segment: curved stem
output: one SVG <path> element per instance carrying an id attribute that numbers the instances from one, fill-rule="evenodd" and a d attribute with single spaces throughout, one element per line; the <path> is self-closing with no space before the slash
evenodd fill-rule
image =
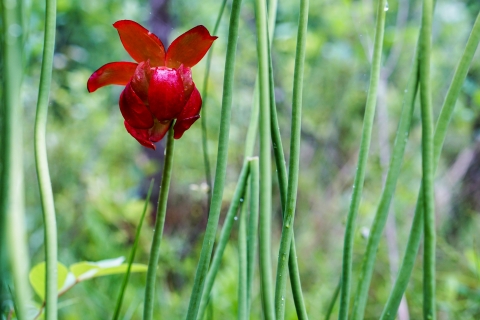
<path id="1" fill-rule="evenodd" d="M 250 212 L 247 230 L 247 301 L 247 314 L 250 314 L 252 299 L 251 299 L 254 274 L 254 269 L 257 252 L 258 227 L 259 207 L 259 161 L 258 157 L 253 157 L 249 159 L 250 171 Z"/>
<path id="2" fill-rule="evenodd" d="M 433 169 L 436 170 L 449 123 L 453 114 L 456 101 L 459 95 L 473 57 L 480 41 L 480 12 L 477 17 L 463 54 L 455 72 L 453 79 L 448 91 L 435 127 L 433 155 Z M 423 208 L 423 186 L 421 186 L 417 200 L 413 222 L 401 267 L 395 283 L 381 316 L 381 320 L 394 319 L 404 292 L 408 284 L 420 243 L 422 232 L 424 227 Z"/>
<path id="3" fill-rule="evenodd" d="M 157 208 L 156 221 L 148 266 L 145 293 L 145 298 L 143 320 L 151 320 L 153 317 L 154 299 L 156 280 L 156 273 L 160 252 L 160 248 L 163 232 L 166 213 L 169 189 L 172 171 L 174 151 L 174 138 L 173 121 L 168 132 L 164 162 L 164 166 L 162 174 L 162 179 L 159 194 L 159 200 Z"/>
<path id="4" fill-rule="evenodd" d="M 286 277 L 287 265 L 291 248 L 293 233 L 293 227 L 297 196 L 300 153 L 302 102 L 303 86 L 304 64 L 306 43 L 308 16 L 309 0 L 300 0 L 300 11 L 298 27 L 293 88 L 292 115 L 291 136 L 289 170 L 287 196 L 285 204 L 284 216 L 277 267 L 275 298 L 275 310 L 277 319 L 283 319 L 285 314 Z M 296 272 L 298 275 L 298 268 Z"/>
<path id="5" fill-rule="evenodd" d="M 45 319 L 50 320 L 57 319 L 57 239 L 56 220 L 53 194 L 48 165 L 47 153 L 45 140 L 49 97 L 52 73 L 52 67 L 55 41 L 56 21 L 56 0 L 46 0 L 46 7 L 45 31 L 42 66 L 35 124 L 35 134 L 34 141 L 36 165 L 44 222 L 46 272 L 45 301 Z"/>
<path id="6" fill-rule="evenodd" d="M 238 243 L 239 276 L 238 279 L 238 320 L 245 320 L 249 319 L 248 306 L 248 293 L 247 270 L 247 242 L 248 204 L 247 200 L 249 197 L 249 180 L 247 180 L 245 189 L 244 200 L 242 203 L 240 216 L 239 220 Z"/>
<path id="7" fill-rule="evenodd" d="M 225 180 L 228 150 L 232 100 L 233 94 L 233 78 L 235 66 L 236 49 L 238 38 L 238 28 L 241 4 L 241 0 L 234 0 L 232 4 L 225 67 L 225 73 L 223 87 L 222 107 L 216 168 L 215 179 L 210 210 L 200 258 L 197 269 L 187 314 L 187 319 L 192 320 L 196 319 L 209 267 L 220 214 Z"/>
<path id="8" fill-rule="evenodd" d="M 416 53 L 414 58 L 413 65 L 410 75 L 402 108 L 402 111 L 394 144 L 393 153 L 379 204 L 375 216 L 369 237 L 363 261 L 357 289 L 352 313 L 353 319 L 358 320 L 363 319 L 368 296 L 368 291 L 370 284 L 376 257 L 376 254 L 387 219 L 391 202 L 399 175 L 404 154 L 406 144 L 410 129 L 412 117 L 418 85 L 418 62 Z"/>
<path id="9" fill-rule="evenodd" d="M 377 17 L 375 35 L 374 48 L 371 68 L 370 83 L 367 99 L 358 162 L 353 188 L 351 201 L 347 219 L 344 243 L 342 270 L 342 284 L 340 296 L 340 301 L 339 320 L 347 320 L 348 314 L 350 299 L 350 292 L 352 268 L 353 241 L 354 237 L 356 217 L 361 200 L 362 193 L 368 155 L 370 144 L 377 97 L 378 86 L 380 74 L 385 20 L 385 10 L 386 0 L 378 0 L 377 11 Z"/>
<path id="10" fill-rule="evenodd" d="M 202 148 L 205 170 L 205 174 L 206 182 L 208 186 L 208 205 L 211 201 L 211 193 L 212 183 L 211 170 L 209 158 L 208 154 L 207 131 L 207 114 L 206 105 L 208 94 L 208 84 L 211 64 L 213 52 L 213 44 L 207 55 L 205 71 L 203 82 L 202 95 L 201 95 L 203 100 L 200 119 L 201 123 L 202 141 Z M 218 30 L 219 26 L 224 10 L 226 4 L 226 0 L 223 0 L 217 18 L 212 34 L 216 34 Z"/>

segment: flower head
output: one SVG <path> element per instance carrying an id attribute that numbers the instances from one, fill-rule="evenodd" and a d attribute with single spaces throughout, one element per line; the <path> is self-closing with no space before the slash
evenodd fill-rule
<path id="1" fill-rule="evenodd" d="M 166 133 L 172 121 L 176 119 L 174 127 L 174 138 L 179 139 L 188 128 L 198 119 L 202 103 L 201 96 L 192 79 L 191 68 L 202 59 L 217 37 L 211 35 L 204 26 L 197 26 L 181 35 L 173 41 L 167 51 L 158 37 L 134 21 L 128 20 L 119 20 L 112 25 L 117 29 L 124 48 L 137 63 L 129 62 L 115 62 L 107 63 L 92 74 L 87 83 L 88 92 L 93 92 L 101 87 L 112 84 L 125 86 L 120 96 L 119 102 L 120 110 L 125 120 L 124 124 L 128 132 L 145 147 L 155 149 L 154 143 L 160 141 Z"/>

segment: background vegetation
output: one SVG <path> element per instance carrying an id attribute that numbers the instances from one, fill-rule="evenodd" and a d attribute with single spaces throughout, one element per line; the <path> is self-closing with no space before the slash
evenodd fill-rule
<path id="1" fill-rule="evenodd" d="M 109 88 L 90 94 L 86 91 L 86 82 L 91 73 L 106 62 L 130 60 L 111 24 L 122 19 L 135 20 L 157 33 L 166 44 L 180 34 L 200 23 L 212 30 L 220 3 L 212 0 L 196 1 L 125 0 L 121 1 L 75 1 L 59 0 L 52 90 L 47 133 L 47 143 L 57 215 L 59 239 L 59 261 L 67 265 L 84 260 L 94 261 L 127 255 L 132 244 L 150 179 L 156 177 L 155 195 L 158 191 L 163 148 L 153 152 L 142 147 L 125 131 L 117 102 L 121 87 Z M 323 0 L 310 3 L 305 76 L 300 176 L 295 229 L 298 257 L 307 309 L 312 319 L 319 319 L 325 313 L 340 276 L 344 223 L 351 193 L 369 77 L 374 25 L 374 0 Z M 480 57 L 477 52 L 457 104 L 436 177 L 437 247 L 437 295 L 439 319 L 472 319 L 480 317 L 480 267 L 478 230 L 480 226 Z M 185 316 L 207 216 L 207 191 L 200 140 L 200 123 L 196 123 L 176 145 L 172 183 L 161 254 L 156 298 L 158 319 L 176 319 Z M 419 30 L 421 10 L 421 1 L 390 0 L 388 4 L 382 77 L 373 137 L 354 251 L 354 282 L 364 252 L 369 230 L 379 198 Z M 383 242 L 380 246 L 365 319 L 376 319 L 380 314 L 405 247 L 421 176 L 420 146 L 421 142 L 420 109 L 416 108 L 404 162 Z M 33 156 L 33 127 L 41 61 L 44 15 L 41 2 L 34 1 L 29 12 L 29 39 L 25 53 L 27 72 L 24 79 L 24 125 L 27 217 L 32 265 L 44 260 L 42 217 Z M 477 0 L 438 0 L 434 16 L 432 76 L 434 116 L 436 117 L 480 6 Z M 257 70 L 253 2 L 244 0 L 241 19 L 227 179 L 223 206 L 228 207 L 243 160 L 244 143 L 253 96 L 253 88 Z M 297 0 L 281 0 L 279 4 L 272 54 L 275 74 L 275 91 L 282 136 L 288 137 L 298 6 Z M 59 299 L 60 319 L 85 319 L 86 311 L 90 319 L 110 318 L 121 276 L 110 276 L 80 284 Z M 229 3 L 213 48 L 213 60 L 207 103 L 208 142 L 211 162 L 215 157 L 229 9 Z M 211 311 L 216 319 L 232 319 L 236 313 L 237 275 L 237 251 L 234 231 L 213 290 Z M 125 320 L 140 318 L 145 274 L 133 274 L 124 301 Z M 422 316 L 421 253 L 406 295 L 411 320 Z M 136 262 L 147 263 L 153 227 L 153 204 L 142 232 Z M 274 185 L 274 253 L 277 249 L 281 227 L 279 195 Z M 206 60 L 193 69 L 194 80 L 201 89 Z M 261 318 L 259 288 L 254 288 L 253 309 Z M 287 304 L 287 319 L 295 319 L 293 304 Z M 9 308 L 8 300 L 0 307 Z"/>

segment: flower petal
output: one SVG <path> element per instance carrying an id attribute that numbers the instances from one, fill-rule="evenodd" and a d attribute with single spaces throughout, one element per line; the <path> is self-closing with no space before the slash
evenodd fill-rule
<path id="1" fill-rule="evenodd" d="M 184 86 L 184 82 L 181 75 L 177 69 L 172 69 L 164 67 L 158 67 L 154 69 L 150 82 L 148 94 L 149 108 L 154 115 L 159 121 L 163 122 L 172 120 L 178 116 L 183 109 L 189 97 L 185 95 Z"/>
<path id="2" fill-rule="evenodd" d="M 137 95 L 143 102 L 144 104 L 148 105 L 148 94 L 150 79 L 152 75 L 153 71 L 150 66 L 148 59 L 147 61 L 139 63 L 133 75 L 130 83 L 133 90 Z"/>
<path id="3" fill-rule="evenodd" d="M 154 124 L 153 116 L 150 111 L 147 107 L 133 90 L 129 82 L 121 93 L 119 102 L 120 110 L 124 118 L 129 124 L 131 126 L 138 129 L 146 129 L 151 128 Z"/>
<path id="4" fill-rule="evenodd" d="M 140 62 L 145 61 L 149 59 L 152 66 L 163 66 L 165 62 L 165 50 L 161 41 L 157 36 L 150 32 L 142 26 L 134 21 L 128 20 L 121 20 L 114 23 L 113 25 L 117 30 L 123 45 L 126 50 L 135 61 Z"/>
<path id="5" fill-rule="evenodd" d="M 198 63 L 202 59 L 213 43 L 218 37 L 210 35 L 209 31 L 204 26 L 200 25 L 184 33 L 174 40 L 168 49 L 166 56 L 166 66 L 173 68 L 177 68 L 182 64 L 187 67 L 192 67 Z"/>
<path id="6" fill-rule="evenodd" d="M 156 148 L 154 143 L 160 141 L 165 135 L 167 133 L 170 126 L 170 123 L 163 124 L 157 121 L 153 127 L 149 129 L 136 129 L 129 125 L 127 121 L 124 121 L 125 128 L 139 143 L 148 148 L 155 150 Z"/>
<path id="7" fill-rule="evenodd" d="M 107 85 L 115 84 L 116 85 L 125 85 L 129 82 L 137 67 L 137 63 L 127 62 L 113 62 L 104 65 L 93 73 L 90 77 L 87 82 L 87 88 L 90 93 L 96 91 L 97 89 Z"/>
<path id="8" fill-rule="evenodd" d="M 202 100 L 199 92 L 197 88 L 195 87 L 187 103 L 179 116 L 174 126 L 174 138 L 177 139 L 181 138 L 184 132 L 189 129 L 196 120 L 200 118 L 200 115 L 199 115 L 202 103 Z"/>

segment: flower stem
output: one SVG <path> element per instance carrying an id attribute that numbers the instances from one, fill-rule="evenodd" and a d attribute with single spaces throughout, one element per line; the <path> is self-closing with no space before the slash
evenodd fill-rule
<path id="1" fill-rule="evenodd" d="M 430 74 L 431 64 L 431 52 L 432 22 L 433 0 L 424 0 L 423 5 L 420 47 L 419 65 L 420 67 L 420 90 L 422 129 L 422 181 L 424 201 L 423 203 L 424 217 L 424 276 L 423 280 L 424 284 L 424 300 L 423 302 L 425 319 L 436 319 L 435 304 L 435 224 L 434 197 L 434 191 L 433 187 L 434 179 L 433 156 L 433 122 Z"/>
<path id="2" fill-rule="evenodd" d="M 473 57 L 480 41 L 480 12 L 477 17 L 463 54 L 455 72 L 453 79 L 448 91 L 435 127 L 435 131 L 433 141 L 433 165 L 434 173 L 437 168 L 443 144 L 446 134 L 448 126 L 452 117 L 456 102 L 459 95 Z M 417 200 L 413 222 L 404 256 L 400 270 L 381 317 L 381 320 L 394 319 L 402 297 L 406 289 L 413 267 L 418 250 L 424 226 L 423 207 L 423 186 L 421 186 Z"/>
<path id="3" fill-rule="evenodd" d="M 2 77 L 3 88 L 2 93 L 3 99 L 2 108 L 1 145 L 2 149 L 0 153 L 1 164 L 0 206 L 0 236 L 0 259 L 5 258 L 9 263 L 14 285 L 14 299 L 17 318 L 22 320 L 27 318 L 27 305 L 30 299 L 30 293 L 28 281 L 28 271 L 29 267 L 28 250 L 26 239 L 23 174 L 23 146 L 22 129 L 25 124 L 22 122 L 21 87 L 23 73 L 21 36 L 10 31 L 22 24 L 19 2 L 1 1 L 2 9 L 2 58 L 3 62 Z M 8 251 L 8 255 L 4 254 L 4 250 Z"/>
<path id="4" fill-rule="evenodd" d="M 46 0 L 46 12 L 43 56 L 35 125 L 35 137 L 34 141 L 36 164 L 44 222 L 45 252 L 46 261 L 45 312 L 45 319 L 50 320 L 57 319 L 57 304 L 58 300 L 57 285 L 57 236 L 55 211 L 53 194 L 49 171 L 46 144 L 45 140 L 49 97 L 51 83 L 56 27 L 56 0 Z"/>
<path id="5" fill-rule="evenodd" d="M 259 161 L 258 157 L 253 157 L 249 159 L 250 171 L 250 212 L 247 231 L 247 314 L 250 314 L 252 299 L 251 299 L 254 274 L 254 267 L 257 254 L 257 250 L 259 206 Z"/>
<path id="6" fill-rule="evenodd" d="M 248 285 L 247 280 L 247 239 L 248 207 L 248 202 L 247 202 L 249 191 L 249 179 L 246 182 L 245 190 L 244 199 L 241 206 L 241 211 L 239 220 L 238 243 L 238 253 L 239 266 L 238 289 L 238 320 L 245 320 L 249 319 L 248 306 L 248 295 L 247 290 Z"/>
<path id="7" fill-rule="evenodd" d="M 271 165 L 270 142 L 270 121 L 269 96 L 268 35 L 266 1 L 262 0 L 255 0 L 255 9 L 257 36 L 257 47 L 259 70 L 259 78 L 260 134 L 260 201 L 259 224 L 259 244 L 260 266 L 261 291 L 263 307 L 264 319 L 269 320 L 275 319 L 275 315 L 273 299 L 273 291 L 271 257 L 271 220 L 272 208 Z"/>
<path id="8" fill-rule="evenodd" d="M 150 254 L 147 273 L 147 279 L 145 291 L 145 298 L 143 320 L 151 320 L 153 316 L 154 300 L 157 267 L 160 254 L 160 248 L 163 232 L 166 213 L 169 189 L 172 171 L 174 151 L 174 138 L 173 121 L 168 133 L 165 154 L 161 185 L 160 187 L 155 226 L 153 239 Z"/>
<path id="9" fill-rule="evenodd" d="M 205 171 L 205 176 L 208 187 L 208 205 L 211 201 L 211 193 L 212 183 L 211 170 L 209 158 L 208 154 L 207 131 L 207 114 L 206 105 L 208 94 L 208 84 L 213 53 L 213 44 L 207 55 L 205 71 L 203 82 L 202 95 L 203 102 L 203 106 L 201 110 L 201 115 L 200 122 L 201 120 L 202 143 L 202 147 L 204 163 Z M 212 34 L 216 34 L 218 30 L 219 26 L 226 4 L 226 0 L 223 0 L 217 18 Z"/>
<path id="10" fill-rule="evenodd" d="M 244 196 L 249 172 L 249 166 L 247 161 L 245 161 L 241 171 L 240 175 L 232 200 L 231 204 L 225 218 L 216 250 L 214 255 L 205 281 L 205 285 L 202 294 L 197 319 L 202 319 L 204 313 L 208 304 L 208 300 L 217 274 L 221 263 L 222 257 L 230 236 L 234 221 L 234 217 L 236 216 L 242 197 Z"/>
<path id="11" fill-rule="evenodd" d="M 293 235 L 293 228 L 297 196 L 299 164 L 300 158 L 301 128 L 302 102 L 304 65 L 308 17 L 309 0 L 300 0 L 300 10 L 297 39 L 293 88 L 292 119 L 289 170 L 286 204 L 284 208 L 284 216 L 277 267 L 275 298 L 275 310 L 277 319 L 284 319 L 285 311 L 286 279 L 287 263 L 290 253 Z"/>
<path id="12" fill-rule="evenodd" d="M 240 14 L 241 0 L 234 0 L 232 4 L 229 28 L 229 32 L 226 57 L 223 90 L 221 118 L 215 177 L 215 180 L 208 220 L 200 258 L 197 269 L 187 314 L 187 320 L 196 320 L 199 308 L 211 258 L 220 214 L 225 180 L 228 150 L 232 100 L 233 94 L 233 78 L 235 66 L 236 49 L 238 40 L 238 29 Z"/>
<path id="13" fill-rule="evenodd" d="M 371 231 L 369 236 L 365 254 L 363 259 L 361 272 L 356 293 L 352 315 L 353 320 L 359 320 L 363 319 L 368 296 L 368 291 L 370 284 L 378 248 L 387 219 L 391 202 L 400 172 L 406 144 L 410 129 L 418 86 L 418 51 L 415 55 L 404 99 L 399 123 L 395 139 L 393 151 L 387 175 L 379 204 L 377 208 Z"/>
<path id="14" fill-rule="evenodd" d="M 377 16 L 373 54 L 370 78 L 370 83 L 367 98 L 358 162 L 353 188 L 351 201 L 347 219 L 344 242 L 342 270 L 342 285 L 340 295 L 340 301 L 339 320 L 347 320 L 348 314 L 350 299 L 350 294 L 352 266 L 353 243 L 355 228 L 355 222 L 361 200 L 365 175 L 366 167 L 372 132 L 380 73 L 384 31 L 385 19 L 385 10 L 386 0 L 378 0 L 377 11 Z"/>
<path id="15" fill-rule="evenodd" d="M 135 257 L 136 250 L 138 246 L 141 231 L 145 216 L 148 206 L 153 187 L 154 179 L 152 179 L 150 184 L 140 220 L 136 230 L 135 240 L 131 250 L 128 262 L 128 267 L 124 277 L 117 301 L 114 313 L 112 319 L 115 320 L 119 318 L 122 304 L 124 295 L 128 282 L 131 270 L 131 267 Z"/>

